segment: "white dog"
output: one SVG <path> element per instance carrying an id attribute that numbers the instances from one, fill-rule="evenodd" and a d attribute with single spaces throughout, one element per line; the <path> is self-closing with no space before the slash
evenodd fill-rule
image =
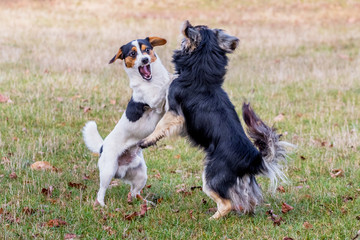
<path id="1" fill-rule="evenodd" d="M 158 37 L 147 37 L 149 38 L 135 40 L 123 45 L 115 56 L 111 59 L 110 63 L 112 63 L 117 59 L 123 60 L 124 68 L 130 79 L 130 86 L 134 92 L 125 112 L 111 133 L 103 140 L 98 131 L 96 123 L 93 121 L 88 122 L 83 129 L 83 137 L 86 145 L 92 152 L 100 154 L 98 165 L 100 173 L 100 187 L 95 204 L 105 205 L 104 201 L 105 193 L 113 177 L 120 178 L 132 186 L 130 191 L 131 197 L 140 197 L 140 192 L 146 184 L 147 178 L 147 168 L 142 153 L 142 149 L 137 146 L 138 142 L 152 133 L 157 124 L 164 114 L 164 108 L 167 90 L 170 83 L 170 79 L 169 74 L 152 48 L 166 44 L 166 40 Z"/>

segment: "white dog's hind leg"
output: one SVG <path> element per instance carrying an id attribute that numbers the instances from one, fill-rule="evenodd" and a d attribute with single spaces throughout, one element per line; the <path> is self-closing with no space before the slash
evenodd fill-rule
<path id="1" fill-rule="evenodd" d="M 105 206 L 104 199 L 106 191 L 108 187 L 118 168 L 117 160 L 117 156 L 108 156 L 110 155 L 105 156 L 104 153 L 100 158 L 98 163 L 100 174 L 100 188 L 97 194 L 97 199 L 94 205 L 99 204 L 102 206 Z"/>

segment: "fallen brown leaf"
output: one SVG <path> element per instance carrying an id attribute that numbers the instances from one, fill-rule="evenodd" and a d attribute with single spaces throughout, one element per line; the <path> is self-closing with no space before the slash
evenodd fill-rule
<path id="1" fill-rule="evenodd" d="M 293 207 L 284 202 L 282 204 L 282 213 L 286 213 L 294 209 Z"/>
<path id="2" fill-rule="evenodd" d="M 46 226 L 51 227 L 58 227 L 62 226 L 67 225 L 67 222 L 64 221 L 60 219 L 51 219 L 53 220 L 49 220 L 46 224 Z"/>
<path id="3" fill-rule="evenodd" d="M 22 211 L 23 213 L 27 215 L 31 215 L 35 213 L 36 211 L 35 210 L 28 207 L 24 207 Z"/>
<path id="4" fill-rule="evenodd" d="M 161 176 L 160 173 L 158 173 L 154 175 L 154 177 L 160 180 L 161 180 Z"/>
<path id="5" fill-rule="evenodd" d="M 269 218 L 273 221 L 273 225 L 276 226 L 280 226 L 281 222 L 285 220 L 282 219 L 282 217 L 277 218 L 279 217 L 277 215 L 273 213 L 273 210 L 269 210 L 265 213 L 270 216 Z"/>
<path id="6" fill-rule="evenodd" d="M 8 97 L 1 94 L 0 95 L 0 103 L 12 103 L 12 100 Z"/>
<path id="7" fill-rule="evenodd" d="M 64 235 L 64 239 L 67 240 L 67 239 L 72 240 L 73 239 L 77 239 L 81 237 L 82 236 L 78 235 L 72 233 L 68 233 Z"/>
<path id="8" fill-rule="evenodd" d="M 137 212 L 133 212 L 133 213 L 126 215 L 125 215 L 124 219 L 127 220 L 131 221 L 132 220 L 137 216 L 138 216 L 139 213 Z"/>
<path id="9" fill-rule="evenodd" d="M 313 227 L 313 225 L 306 221 L 306 222 L 303 223 L 303 227 L 306 229 L 312 229 Z"/>
<path id="10" fill-rule="evenodd" d="M 81 183 L 78 183 L 68 182 L 68 186 L 71 187 L 79 189 L 84 190 L 88 187 L 87 186 Z"/>
<path id="11" fill-rule="evenodd" d="M 139 216 L 145 216 L 146 212 L 151 208 L 148 208 L 146 202 L 142 204 L 141 207 L 140 213 Z"/>
<path id="12" fill-rule="evenodd" d="M 91 109 L 91 108 L 87 106 L 83 108 L 83 112 L 86 113 L 90 111 Z"/>
<path id="13" fill-rule="evenodd" d="M 103 226 L 103 229 L 109 233 L 111 235 L 113 235 L 117 232 L 110 227 L 110 226 Z"/>
<path id="14" fill-rule="evenodd" d="M 192 193 L 185 190 L 187 189 L 184 188 L 183 188 L 176 190 L 177 193 L 181 193 L 185 196 L 191 195 Z"/>
<path id="15" fill-rule="evenodd" d="M 293 238 L 289 237 L 284 237 L 283 240 L 295 240 Z"/>
<path id="16" fill-rule="evenodd" d="M 17 174 L 15 172 L 11 172 L 13 173 L 9 174 L 10 179 L 16 179 L 17 178 Z"/>
<path id="17" fill-rule="evenodd" d="M 284 193 L 285 191 L 284 187 L 280 185 L 277 189 L 277 191 Z"/>
<path id="18" fill-rule="evenodd" d="M 344 175 L 344 171 L 341 169 L 332 169 L 330 173 L 331 177 L 334 178 L 339 177 L 343 177 Z"/>
<path id="19" fill-rule="evenodd" d="M 195 220 L 196 219 L 193 215 L 193 210 L 190 210 L 189 212 L 190 218 Z"/>
<path id="20" fill-rule="evenodd" d="M 274 118 L 274 122 L 279 122 L 284 120 L 285 118 L 284 114 L 281 113 Z"/>
<path id="21" fill-rule="evenodd" d="M 53 186 L 49 186 L 48 188 L 42 188 L 41 192 L 43 192 L 41 193 L 48 197 L 50 197 L 51 196 L 54 189 Z"/>
<path id="22" fill-rule="evenodd" d="M 4 211 L 3 208 L 0 208 L 0 215 L 3 214 Z"/>
<path id="23" fill-rule="evenodd" d="M 49 162 L 45 161 L 37 161 L 31 165 L 30 168 L 33 170 L 50 170 L 57 171 L 58 169 L 52 166 Z"/>

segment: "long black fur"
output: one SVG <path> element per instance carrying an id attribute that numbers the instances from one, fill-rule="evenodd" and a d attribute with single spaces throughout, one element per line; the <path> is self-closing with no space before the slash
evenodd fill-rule
<path id="1" fill-rule="evenodd" d="M 228 62 L 226 51 L 219 47 L 215 33 L 210 29 L 205 28 L 200 30 L 201 38 L 201 42 L 195 50 L 191 52 L 186 52 L 179 50 L 175 51 L 173 58 L 176 72 L 180 75 L 172 83 L 169 90 L 169 110 L 183 115 L 185 119 L 186 129 L 189 138 L 193 144 L 205 150 L 206 154 L 205 178 L 209 187 L 223 198 L 230 199 L 230 189 L 234 187 L 237 183 L 237 179 L 241 178 L 245 175 L 250 175 L 250 181 L 257 186 L 254 175 L 261 173 L 264 169 L 262 155 L 249 139 L 246 135 L 234 107 L 227 94 L 222 88 Z"/>

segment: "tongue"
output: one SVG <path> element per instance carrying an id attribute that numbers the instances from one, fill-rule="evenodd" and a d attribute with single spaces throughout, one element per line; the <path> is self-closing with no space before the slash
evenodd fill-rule
<path id="1" fill-rule="evenodd" d="M 147 66 L 143 66 L 139 68 L 140 73 L 146 78 L 150 78 L 151 77 L 150 66 L 151 65 L 145 65 Z"/>

